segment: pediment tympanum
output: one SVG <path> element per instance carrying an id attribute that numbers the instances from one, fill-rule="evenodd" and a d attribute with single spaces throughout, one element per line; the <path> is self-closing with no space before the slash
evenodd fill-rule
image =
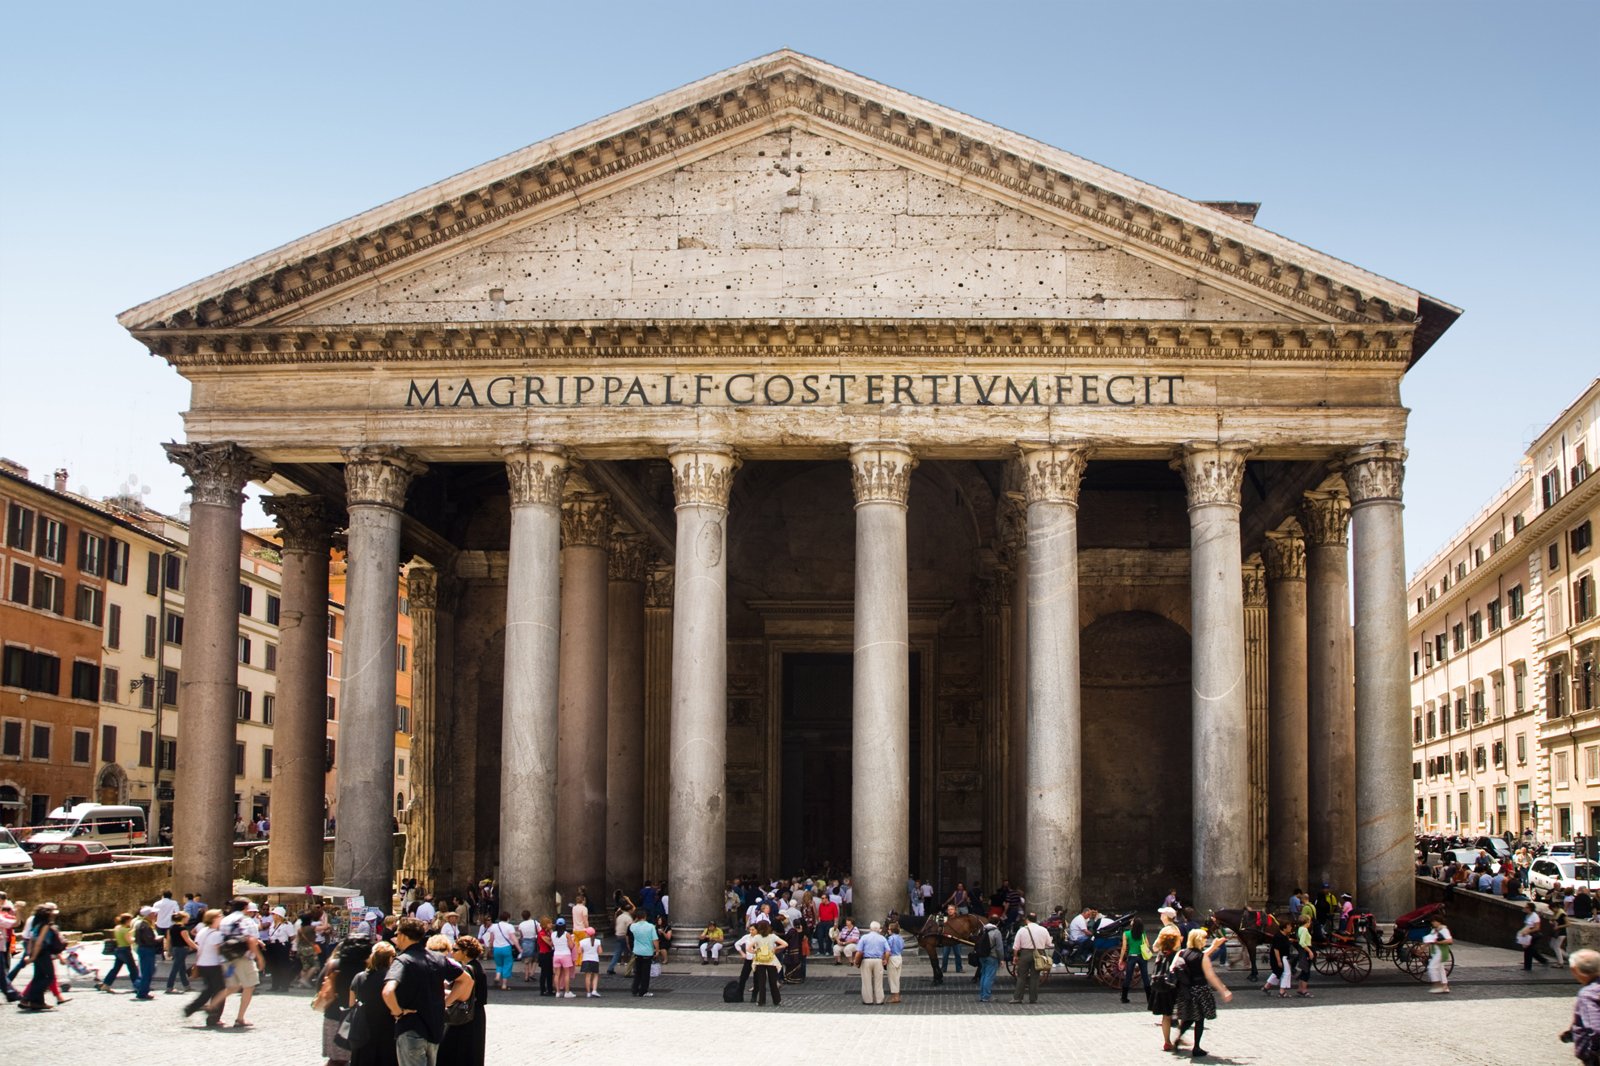
<path id="1" fill-rule="evenodd" d="M 426 322 L 561 321 L 681 318 L 1018 318 L 1285 321 L 1281 314 L 1094 238 L 1062 228 L 984 195 L 811 132 L 792 129 L 759 136 L 702 160 L 573 208 L 416 270 L 377 282 L 343 299 L 288 318 L 285 324 L 327 325 Z"/>

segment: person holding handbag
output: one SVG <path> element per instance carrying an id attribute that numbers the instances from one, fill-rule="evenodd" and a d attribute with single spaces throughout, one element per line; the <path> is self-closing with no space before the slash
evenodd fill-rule
<path id="1" fill-rule="evenodd" d="M 1173 1051 L 1173 1046 L 1171 1030 L 1177 995 L 1178 981 L 1172 970 L 1181 941 L 1175 926 L 1165 928 L 1158 934 L 1154 946 L 1155 965 L 1149 1001 L 1149 1011 L 1159 1017 L 1163 1038 L 1163 1051 Z"/>
<path id="2" fill-rule="evenodd" d="M 517 929 L 511 924 L 509 912 L 501 912 L 498 921 L 489 924 L 485 931 L 485 942 L 490 949 L 495 967 L 499 990 L 507 990 L 513 973 L 515 960 L 519 952 Z"/>
<path id="3" fill-rule="evenodd" d="M 1136 967 L 1139 973 L 1144 994 L 1148 1001 L 1151 991 L 1147 962 L 1151 951 L 1146 940 L 1142 919 L 1134 917 L 1120 940 L 1118 965 L 1122 970 L 1121 1003 L 1128 1004 L 1132 975 Z"/>
<path id="4" fill-rule="evenodd" d="M 1223 939 L 1219 937 L 1208 946 L 1208 934 L 1204 928 L 1190 930 L 1186 949 L 1179 954 L 1172 967 L 1180 974 L 1174 1015 L 1180 1023 L 1179 1033 L 1173 1042 L 1174 1048 L 1180 1045 L 1185 1034 L 1192 1026 L 1195 1035 L 1191 1059 L 1204 1058 L 1208 1053 L 1200 1046 L 1206 1022 L 1216 1017 L 1216 1002 L 1219 996 L 1224 1003 L 1232 1001 L 1232 994 L 1217 976 L 1210 958 L 1221 946 Z"/>
<path id="5" fill-rule="evenodd" d="M 1041 974 L 1049 972 L 1053 943 L 1050 933 L 1039 924 L 1035 913 L 1029 912 L 1015 934 L 1012 947 L 1017 979 L 1011 1003 L 1020 1004 L 1026 994 L 1029 1004 L 1037 1004 Z"/>
<path id="6" fill-rule="evenodd" d="M 351 1066 L 397 1066 L 394 1019 L 382 997 L 385 976 L 395 957 L 395 949 L 391 943 L 379 942 L 373 946 L 363 971 L 355 976 L 348 990 L 348 1010 L 340 1026 L 346 1033 Z"/>

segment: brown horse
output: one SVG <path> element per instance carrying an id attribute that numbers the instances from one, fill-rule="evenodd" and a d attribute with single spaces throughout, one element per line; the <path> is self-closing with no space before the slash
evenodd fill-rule
<path id="1" fill-rule="evenodd" d="M 1241 909 L 1226 909 L 1213 911 L 1208 925 L 1214 930 L 1223 929 L 1234 931 L 1241 947 L 1246 953 L 1250 963 L 1250 980 L 1256 980 L 1259 976 L 1256 953 L 1257 948 L 1270 942 L 1272 934 L 1280 928 L 1275 916 L 1265 911 L 1248 911 Z"/>
<path id="2" fill-rule="evenodd" d="M 947 918 L 939 925 L 931 918 L 925 922 L 917 941 L 932 963 L 934 984 L 942 984 L 943 972 L 938 955 L 942 948 L 953 945 L 962 951 L 972 950 L 976 944 L 985 920 L 981 915 L 965 914 Z"/>

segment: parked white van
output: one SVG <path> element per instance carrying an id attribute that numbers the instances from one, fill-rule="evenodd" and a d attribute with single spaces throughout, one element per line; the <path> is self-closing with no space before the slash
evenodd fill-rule
<path id="1" fill-rule="evenodd" d="M 50 812 L 44 826 L 31 834 L 26 843 L 30 849 L 45 843 L 92 840 L 111 848 L 140 847 L 147 843 L 146 818 L 144 809 L 134 806 L 119 806 L 83 803 L 68 809 L 58 808 Z"/>
<path id="2" fill-rule="evenodd" d="M 29 872 L 33 870 L 33 862 L 28 854 L 5 827 L 0 827 L 0 873 L 8 873 Z"/>

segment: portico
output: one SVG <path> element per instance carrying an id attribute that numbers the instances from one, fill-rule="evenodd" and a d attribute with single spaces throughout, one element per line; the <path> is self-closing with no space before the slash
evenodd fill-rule
<path id="1" fill-rule="evenodd" d="M 847 820 L 849 852 L 828 859 L 855 877 L 858 914 L 902 909 L 905 878 L 1020 883 L 1034 905 L 1146 905 L 1175 884 L 1209 907 L 1266 899 L 1268 880 L 1335 877 L 1384 917 L 1409 909 L 1409 785 L 1387 781 L 1409 746 L 1400 518 L 1405 425 L 1399 379 L 1458 313 L 1448 305 L 1252 226 L 1248 208 L 1192 202 L 797 54 L 782 51 L 466 173 L 124 314 L 122 324 L 193 383 L 187 448 L 229 449 L 231 478 L 261 480 L 274 495 L 322 497 L 308 536 L 327 537 L 335 504 L 347 512 L 350 574 L 336 875 L 378 899 L 388 890 L 393 684 L 393 574 L 407 560 L 425 564 L 431 616 L 416 632 L 429 738 L 417 746 L 410 867 L 454 885 L 493 875 L 513 910 L 666 878 L 676 926 L 718 915 L 726 877 L 778 871 L 785 833 L 809 819 Z M 790 716 L 822 723 L 831 688 L 783 682 L 822 654 L 850 656 L 848 752 L 829 748 L 850 796 L 784 789 Z M 235 586 L 221 522 L 194 531 L 211 572 L 189 592 L 191 617 Z M 181 740 L 185 781 L 203 798 L 232 770 L 214 721 L 200 746 Z M 1244 558 L 1265 554 L 1265 637 L 1245 625 Z M 216 833 L 179 805 L 178 835 L 201 853 Z M 311 612 L 319 584 L 310 572 L 283 609 Z M 274 836 L 309 832 L 281 803 L 275 803 Z M 1355 643 L 1340 598 L 1353 585 Z M 1304 573 L 1286 562 L 1304 537 Z M 1252 680 L 1267 704 L 1253 720 Z"/>

